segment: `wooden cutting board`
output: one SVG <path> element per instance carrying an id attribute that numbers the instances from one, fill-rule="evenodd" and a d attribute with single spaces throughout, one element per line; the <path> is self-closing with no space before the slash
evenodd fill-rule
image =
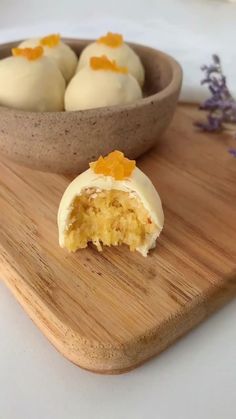
<path id="1" fill-rule="evenodd" d="M 216 136 L 198 133 L 193 126 L 193 120 L 197 119 L 198 111 L 190 107 L 179 107 L 172 125 L 158 146 L 139 160 L 138 165 L 151 179 L 162 197 L 165 215 L 165 226 L 156 248 L 146 259 L 137 253 L 131 253 L 125 247 L 104 249 L 102 254 L 91 247 L 70 255 L 58 246 L 56 218 L 58 205 L 62 194 L 69 182 L 67 177 L 37 172 L 3 161 L 0 166 L 0 275 L 29 315 L 57 349 L 70 360 L 84 368 L 102 373 L 117 373 L 132 369 L 164 349 L 236 294 L 236 160 L 227 151 L 230 146 L 236 146 L 236 141 L 227 135 Z"/>

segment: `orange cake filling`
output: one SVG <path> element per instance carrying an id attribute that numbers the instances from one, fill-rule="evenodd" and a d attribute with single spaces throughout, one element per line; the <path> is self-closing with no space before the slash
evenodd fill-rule
<path id="1" fill-rule="evenodd" d="M 60 34 L 52 34 L 47 36 L 46 36 L 40 39 L 40 43 L 42 46 L 46 46 L 50 48 L 52 48 L 56 46 L 60 43 L 60 38 L 61 40 Z"/>
<path id="2" fill-rule="evenodd" d="M 114 48 L 120 47 L 123 43 L 123 36 L 120 34 L 109 32 L 106 35 L 99 38 L 98 37 L 97 43 L 101 43 L 106 45 L 107 46 Z"/>
<path id="3" fill-rule="evenodd" d="M 12 55 L 18 57 L 23 57 L 31 61 L 39 59 L 43 54 L 43 49 L 41 46 L 37 46 L 33 48 L 13 48 L 12 51 Z"/>
<path id="4" fill-rule="evenodd" d="M 128 245 L 131 251 L 144 244 L 148 236 L 155 231 L 156 227 L 150 218 L 148 213 L 140 200 L 135 193 L 131 192 L 122 191 L 114 189 L 110 190 L 104 190 L 93 188 L 88 188 L 83 190 L 81 194 L 74 199 L 68 223 L 68 228 L 65 234 L 65 245 L 68 250 L 73 252 L 79 249 L 87 247 L 89 242 L 94 243 L 100 252 L 102 249 L 102 244 L 108 246 L 116 246 L 122 244 Z"/>
<path id="5" fill-rule="evenodd" d="M 118 65 L 115 60 L 110 60 L 104 55 L 99 57 L 95 57 L 95 56 L 90 58 L 90 67 L 94 70 L 102 70 L 111 71 L 119 73 L 127 74 L 128 72 L 128 68 L 119 66 Z"/>
<path id="6" fill-rule="evenodd" d="M 90 163 L 90 168 L 97 174 L 102 174 L 106 176 L 111 176 L 117 180 L 122 180 L 126 178 L 130 177 L 136 165 L 135 160 L 130 160 L 124 156 L 122 152 L 116 150 L 104 157 L 100 156 L 98 160 L 94 162 Z"/>

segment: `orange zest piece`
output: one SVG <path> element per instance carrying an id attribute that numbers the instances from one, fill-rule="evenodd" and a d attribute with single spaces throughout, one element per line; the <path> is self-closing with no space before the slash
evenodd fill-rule
<path id="1" fill-rule="evenodd" d="M 109 32 L 106 35 L 101 37 L 97 39 L 97 43 L 101 43 L 113 48 L 116 48 L 122 45 L 124 41 L 123 40 L 123 36 L 120 34 Z"/>
<path id="2" fill-rule="evenodd" d="M 119 67 L 115 60 L 110 60 L 104 55 L 100 57 L 91 57 L 90 60 L 90 67 L 94 70 L 102 70 L 111 71 L 119 73 L 127 74 L 128 72 L 128 68 L 126 67 Z"/>
<path id="3" fill-rule="evenodd" d="M 126 178 L 130 177 L 136 165 L 135 160 L 130 160 L 124 156 L 122 152 L 116 150 L 104 157 L 100 156 L 98 160 L 95 162 L 90 163 L 90 168 L 97 174 L 102 174 L 106 176 L 111 176 L 117 180 L 122 180 Z"/>
<path id="4" fill-rule="evenodd" d="M 43 48 L 40 46 L 38 46 L 34 48 L 13 48 L 12 51 L 12 55 L 16 57 L 23 57 L 31 61 L 36 60 L 42 56 L 43 54 Z"/>
<path id="5" fill-rule="evenodd" d="M 46 36 L 40 39 L 40 43 L 42 46 L 46 46 L 50 48 L 52 48 L 58 45 L 61 39 L 60 34 L 52 34 L 47 36 Z"/>

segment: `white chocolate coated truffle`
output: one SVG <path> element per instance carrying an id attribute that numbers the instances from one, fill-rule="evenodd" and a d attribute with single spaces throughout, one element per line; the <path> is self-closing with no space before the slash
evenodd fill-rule
<path id="1" fill-rule="evenodd" d="M 112 190 L 128 192 L 128 195 L 140 201 L 146 211 L 155 227 L 150 234 L 147 234 L 144 241 L 136 248 L 143 256 L 147 256 L 149 250 L 155 247 L 157 237 L 160 235 L 164 224 L 164 217 L 161 200 L 154 186 L 150 180 L 141 170 L 136 167 L 133 171 L 132 175 L 125 179 L 121 180 L 117 180 L 110 176 L 106 176 L 102 174 L 96 174 L 91 168 L 81 174 L 71 182 L 64 193 L 59 206 L 58 215 L 58 220 L 59 242 L 60 246 L 64 248 L 66 247 L 66 235 L 71 222 L 71 215 L 73 208 L 73 203 L 77 197 L 82 195 L 87 190 L 91 188 L 97 191 L 110 191 Z"/>
<path id="2" fill-rule="evenodd" d="M 66 90 L 65 97 L 65 109 L 68 111 L 80 110 L 94 108 L 116 105 L 129 103 L 141 98 L 142 94 L 141 88 L 135 78 L 129 74 L 124 74 L 106 70 L 94 70 L 89 67 L 85 67 L 77 73 L 70 82 Z"/>
<path id="3" fill-rule="evenodd" d="M 43 56 L 35 60 L 29 60 L 23 57 L 15 57 L 13 56 L 0 60 L 0 104 L 5 106 L 28 111 L 59 111 L 64 109 L 64 103 L 65 81 L 57 66 L 48 58 Z"/>
<path id="4" fill-rule="evenodd" d="M 43 47 L 44 51 L 44 55 L 53 59 L 57 65 L 65 79 L 66 83 L 72 78 L 75 72 L 78 61 L 78 59 L 75 53 L 68 45 L 64 43 L 59 39 L 58 44 L 51 46 L 43 45 L 40 43 L 41 39 L 36 37 L 35 39 L 31 39 L 23 41 L 19 46 L 21 48 L 28 48 L 28 47 L 32 48 L 39 45 Z"/>
<path id="5" fill-rule="evenodd" d="M 130 46 L 123 42 L 120 46 L 114 47 L 109 46 L 103 43 L 95 42 L 88 45 L 82 52 L 79 58 L 78 66 L 76 71 L 80 70 L 84 67 L 89 65 L 89 61 L 92 56 L 99 56 L 106 55 L 110 60 L 115 60 L 118 65 L 127 67 L 131 75 L 137 80 L 141 87 L 143 86 L 145 77 L 144 68 L 139 57 Z"/>

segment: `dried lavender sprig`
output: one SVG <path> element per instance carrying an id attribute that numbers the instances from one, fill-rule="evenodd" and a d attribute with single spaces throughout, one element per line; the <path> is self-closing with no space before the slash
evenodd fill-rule
<path id="1" fill-rule="evenodd" d="M 211 57 L 213 58 L 213 62 L 210 66 L 204 65 L 202 69 L 206 75 L 200 84 L 206 84 L 211 94 L 211 97 L 203 102 L 199 109 L 208 111 L 207 120 L 203 122 L 198 122 L 194 125 L 205 131 L 212 132 L 216 132 L 220 131 L 224 129 L 224 123 L 236 123 L 236 102 L 230 92 L 227 86 L 226 78 L 223 73 L 221 63 L 219 56 L 215 54 Z"/>
<path id="2" fill-rule="evenodd" d="M 236 158 L 236 149 L 232 148 L 228 150 L 231 155 Z"/>
<path id="3" fill-rule="evenodd" d="M 205 72 L 205 76 L 201 83 L 207 85 L 210 92 L 211 96 L 200 105 L 200 109 L 203 110 L 208 111 L 207 118 L 205 121 L 196 122 L 195 125 L 203 131 L 212 132 L 218 132 L 227 128 L 226 123 L 236 123 L 236 102 L 227 86 L 226 78 L 223 73 L 220 59 L 218 55 L 214 54 L 212 57 L 214 62 L 208 66 L 204 65 L 201 69 Z M 232 148 L 228 150 L 231 155 L 236 158 L 236 148 Z"/>

